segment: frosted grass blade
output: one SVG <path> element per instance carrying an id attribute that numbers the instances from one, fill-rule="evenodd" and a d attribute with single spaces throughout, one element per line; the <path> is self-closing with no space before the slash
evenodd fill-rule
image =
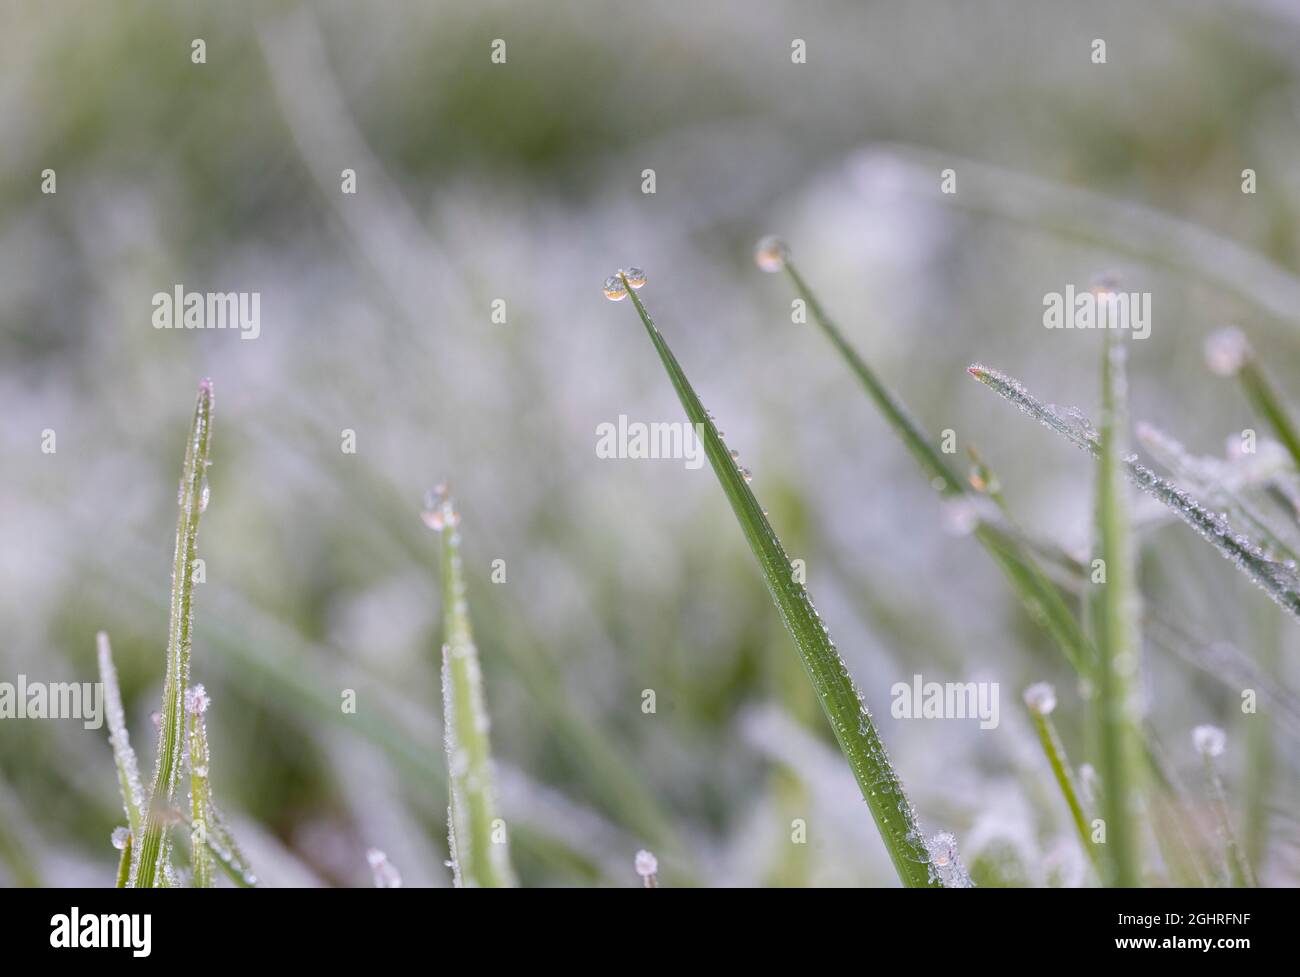
<path id="1" fill-rule="evenodd" d="M 189 762 L 191 774 L 191 859 L 194 888 L 208 888 L 212 886 L 212 858 L 207 842 L 210 828 L 211 790 L 208 776 L 210 759 L 204 715 L 207 705 L 207 696 L 201 684 L 186 691 L 185 702 L 189 731 Z"/>
<path id="2" fill-rule="evenodd" d="M 184 693 L 187 687 L 192 646 L 194 575 L 200 515 L 206 506 L 213 391 L 211 380 L 201 380 L 186 447 L 179 490 L 179 512 L 173 565 L 169 633 L 159 746 L 145 825 L 131 874 L 133 886 L 147 888 L 166 883 L 167 857 L 165 831 L 170 821 L 185 737 Z"/>
<path id="3" fill-rule="evenodd" d="M 458 515 L 444 485 L 429 498 L 424 515 L 426 524 L 440 533 L 444 632 L 442 655 L 443 714 L 450 786 L 449 823 L 449 845 L 457 887 L 511 887 L 516 884 L 509 858 L 504 822 L 497 816 L 488 732 L 489 720 L 484 698 L 478 653 L 473 638 L 462 569 Z"/>
<path id="4" fill-rule="evenodd" d="M 144 799 L 136 755 L 129 742 L 117 673 L 112 657 L 110 641 L 106 633 L 100 631 L 97 635 L 97 655 L 100 678 L 104 688 L 106 718 L 130 837 L 126 852 L 131 850 L 131 841 L 142 837 Z"/>
<path id="5" fill-rule="evenodd" d="M 773 238 L 762 240 L 756 255 L 760 267 L 767 271 L 785 271 L 816 322 L 922 469 L 926 478 L 946 499 L 970 494 L 970 489 L 951 469 L 903 404 L 881 381 L 827 315 L 821 303 L 793 263 L 785 244 Z M 989 523 L 980 521 L 973 533 L 1001 568 L 1029 614 L 1047 630 L 1078 674 L 1088 675 L 1096 655 L 1078 619 L 1055 584 L 1034 557 L 1030 549 Z"/>
<path id="6" fill-rule="evenodd" d="M 790 632 L 832 731 L 857 781 L 901 881 L 908 887 L 937 887 L 942 885 L 911 805 L 874 724 L 804 585 L 797 582 L 788 556 L 681 367 L 628 280 L 622 273 L 608 287 L 621 280 L 662 362 L 688 418 L 696 432 L 753 553 L 786 628 Z"/>
<path id="7" fill-rule="evenodd" d="M 1300 617 L 1300 580 L 1294 567 L 1270 558 L 1260 546 L 1234 530 L 1230 523 L 1220 515 L 1211 512 L 1187 492 L 1138 463 L 1133 455 L 1120 460 L 1128 480 L 1166 506 L 1267 593 L 1271 599 L 1293 615 Z M 1033 396 L 1019 381 L 980 364 L 968 367 L 969 373 L 1019 409 L 1094 457 L 1099 457 L 1100 448 L 1096 434 L 1082 415 L 1065 413 Z"/>

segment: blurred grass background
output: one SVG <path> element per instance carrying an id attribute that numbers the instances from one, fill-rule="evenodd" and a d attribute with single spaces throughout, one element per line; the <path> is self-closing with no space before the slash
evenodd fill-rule
<path id="1" fill-rule="evenodd" d="M 1013 372 L 1051 400 L 1096 409 L 1096 337 L 1041 328 L 1042 295 L 1114 270 L 1154 301 L 1153 336 L 1132 350 L 1133 413 L 1209 454 L 1255 419 L 1235 386 L 1204 371 L 1200 343 L 1221 322 L 1241 323 L 1284 390 L 1295 388 L 1299 344 L 1300 14 L 1279 2 L 1027 3 L 520 4 L 488 3 L 3 3 L 0 59 L 0 680 L 93 681 L 95 630 L 112 634 L 137 751 L 150 769 L 165 638 L 176 480 L 196 379 L 216 380 L 212 503 L 203 520 L 193 677 L 211 690 L 212 783 L 261 874 L 270 884 L 370 884 L 364 849 L 382 847 L 410 884 L 449 885 L 437 678 L 438 612 L 435 542 L 417 517 L 424 488 L 447 477 L 458 496 L 504 807 L 524 883 L 630 885 L 636 847 L 656 850 L 665 884 L 895 884 L 895 878 L 712 475 L 674 463 L 597 460 L 594 429 L 605 420 L 679 420 L 675 399 L 629 310 L 606 303 L 598 286 L 618 265 L 647 268 L 646 301 L 743 460 L 870 704 L 927 828 L 954 830 L 980 882 L 1079 884 L 1085 868 L 1019 702 L 1025 684 L 1055 681 L 1067 746 L 1082 759 L 1081 704 L 1062 659 L 973 541 L 945 534 L 939 502 L 814 327 L 791 325 L 788 288 L 753 268 L 752 241 L 768 230 L 784 235 L 832 314 L 928 428 L 979 446 L 1025 524 L 1074 551 L 1087 545 L 1090 462 L 1006 409 L 962 372 L 973 359 Z M 0 728 L 0 879 L 7 884 L 111 884 L 118 806 L 107 735 L 70 722 L 13 721 Z M 1265 882 L 1294 885 L 1300 872 L 1294 756 L 1280 742 L 1267 769 L 1246 740 L 1272 718 L 1241 716 L 1238 689 L 1156 647 L 1147 653 L 1151 719 L 1174 762 L 1196 784 L 1190 727 L 1212 721 L 1228 728 L 1227 789 L 1237 799 L 1266 788 L 1259 857 Z M 1279 688 L 1295 688 L 1294 626 L 1180 526 L 1144 539 L 1144 586 L 1151 604 L 1202 642 L 1277 664 Z M 930 681 L 999 681 L 1002 725 L 892 720 L 888 688 L 920 672 Z M 195 291 L 260 291 L 262 336 L 152 329 L 150 297 L 179 283 Z M 957 170 L 957 195 L 937 193 L 945 167 Z M 57 170 L 58 194 L 39 193 L 42 169 Z M 358 194 L 339 193 L 342 169 L 357 170 Z M 1107 40 L 1108 64 L 1090 63 L 1091 39 Z M 807 821 L 808 845 L 790 844 L 792 819 Z M 1245 167 L 1258 171 L 1259 193 L 1239 192 Z M 791 64 L 791 39 L 807 41 L 807 64 Z M 490 63 L 492 39 L 507 41 L 507 64 Z M 190 63 L 190 40 L 202 37 L 208 63 Z M 57 454 L 39 452 L 44 428 L 57 431 Z M 357 715 L 339 709 L 345 688 L 358 690 Z M 356 431 L 356 455 L 340 452 L 342 429 Z M 656 170 L 657 193 L 641 193 L 642 169 Z M 491 583 L 491 560 L 506 560 L 507 582 Z M 643 689 L 656 690 L 657 713 L 641 713 Z"/>

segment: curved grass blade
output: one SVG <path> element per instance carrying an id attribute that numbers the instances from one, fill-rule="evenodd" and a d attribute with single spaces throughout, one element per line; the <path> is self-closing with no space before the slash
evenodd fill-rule
<path id="1" fill-rule="evenodd" d="M 938 887 L 943 884 L 932 863 L 914 811 L 872 720 L 804 585 L 796 582 L 791 562 L 678 362 L 625 276 L 619 276 L 666 370 L 688 418 L 702 442 L 710 462 L 755 557 L 786 628 L 790 632 L 827 719 L 857 781 L 901 881 L 910 887 Z"/>
<path id="2" fill-rule="evenodd" d="M 144 797 L 136 755 L 129 742 L 119 684 L 108 635 L 100 631 L 96 637 L 99 675 L 105 691 L 105 711 L 130 840 L 142 838 Z M 132 846 L 129 839 L 125 852 L 129 854 Z"/>
<path id="3" fill-rule="evenodd" d="M 193 627 L 194 564 L 197 557 L 197 538 L 200 516 L 206 506 L 213 389 L 210 379 L 201 380 L 186 448 L 179 491 L 179 512 L 173 565 L 168 648 L 158 755 L 145 825 L 131 874 L 132 885 L 147 888 L 166 883 L 167 849 L 165 833 L 172 816 L 170 810 L 174 798 L 185 737 L 184 693 L 188 683 Z"/>
<path id="4" fill-rule="evenodd" d="M 759 246 L 773 249 L 765 259 L 760 249 L 760 266 L 768 270 L 784 270 L 812 313 L 813 318 L 852 371 L 934 487 L 946 498 L 964 495 L 971 491 L 963 480 L 956 476 L 903 404 L 878 377 L 837 328 L 791 260 L 784 243 L 767 239 Z M 1088 675 L 1096 655 L 1079 621 L 1057 586 L 1039 564 L 1028 547 L 990 523 L 981 521 L 973 533 L 1001 568 L 1030 615 L 1048 631 L 1078 674 Z"/>
<path id="5" fill-rule="evenodd" d="M 478 653 L 473 639 L 461 563 L 459 517 L 445 487 L 441 485 L 429 502 L 424 515 L 427 524 L 440 533 L 444 629 L 444 643 L 442 647 L 442 681 L 445 740 L 450 786 L 449 845 L 457 887 L 513 887 L 516 883 L 510 860 L 503 822 L 496 813 L 488 732 L 489 720 L 484 699 Z"/>
<path id="6" fill-rule="evenodd" d="M 1128 888 L 1141 884 L 1141 776 L 1144 766 L 1137 681 L 1140 652 L 1139 603 L 1136 580 L 1137 562 L 1131 534 L 1123 466 L 1127 397 L 1125 363 L 1127 349 L 1106 331 L 1103 351 L 1101 428 L 1097 439 L 1098 459 L 1095 505 L 1096 552 L 1103 572 L 1093 601 L 1095 642 L 1098 653 L 1096 718 L 1099 724 L 1097 743 L 1101 778 L 1107 789 L 1103 803 L 1106 837 L 1102 860 L 1106 884 Z"/>
<path id="7" fill-rule="evenodd" d="M 1235 531 L 1225 518 L 1209 511 L 1187 492 L 1138 463 L 1132 455 L 1122 459 L 1120 464 L 1130 482 L 1165 505 L 1259 586 L 1280 606 L 1300 618 L 1300 578 L 1293 567 L 1270 558 L 1260 546 Z M 1019 409 L 1094 457 L 1100 455 L 1100 446 L 1095 432 L 1082 415 L 1068 415 L 1034 397 L 1018 380 L 979 364 L 968 367 L 969 373 Z"/>

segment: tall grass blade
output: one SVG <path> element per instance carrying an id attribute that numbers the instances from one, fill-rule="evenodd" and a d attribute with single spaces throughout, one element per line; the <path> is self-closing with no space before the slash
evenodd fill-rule
<path id="1" fill-rule="evenodd" d="M 825 715 L 857 781 L 901 881 L 911 887 L 937 887 L 942 885 L 919 827 L 915 813 L 872 720 L 804 585 L 797 582 L 791 562 L 681 367 L 628 280 L 622 273 L 606 289 L 620 282 L 631 300 L 662 362 L 688 418 L 703 443 L 706 454 L 764 576 L 767 587 L 798 650 Z"/>
<path id="2" fill-rule="evenodd" d="M 1145 763 L 1140 736 L 1141 719 L 1138 683 L 1140 654 L 1139 601 L 1136 578 L 1137 562 L 1131 534 L 1128 499 L 1123 467 L 1127 398 L 1125 360 L 1127 350 L 1108 330 L 1105 335 L 1102 368 L 1102 403 L 1095 504 L 1096 557 L 1102 561 L 1093 605 L 1096 643 L 1098 653 L 1096 717 L 1098 722 L 1099 771 L 1106 790 L 1103 808 L 1107 831 L 1104 849 L 1105 882 L 1122 887 L 1136 887 L 1141 881 L 1141 778 Z"/>
<path id="3" fill-rule="evenodd" d="M 449 844 L 455 880 L 458 887 L 510 887 L 516 884 L 510 861 L 504 821 L 497 816 L 492 778 L 489 727 L 477 649 L 474 643 L 463 576 L 458 515 L 444 485 L 439 487 L 429 500 L 424 515 L 426 524 L 440 533 L 444 629 L 444 643 L 442 647 L 442 685 L 446 751 L 450 783 Z"/>
<path id="4" fill-rule="evenodd" d="M 1087 818 L 1080 797 L 1079 791 L 1063 745 L 1050 716 L 1056 705 L 1055 691 L 1046 683 L 1037 683 L 1026 689 L 1024 698 L 1037 734 L 1055 778 L 1068 807 L 1072 822 L 1085 852 L 1101 878 L 1102 870 L 1099 853 L 1092 841 Z"/>
<path id="5" fill-rule="evenodd" d="M 1270 598 L 1293 615 L 1300 617 L 1300 580 L 1294 567 L 1270 558 L 1262 547 L 1235 531 L 1229 522 L 1220 515 L 1208 510 L 1189 493 L 1156 474 L 1129 456 L 1121 460 L 1121 466 L 1130 482 L 1166 506 L 1267 593 Z M 1081 414 L 1067 414 L 1035 397 L 1017 380 L 980 364 L 968 367 L 969 373 L 1019 409 L 1094 457 L 1100 457 L 1100 447 L 1096 432 Z"/>
<path id="6" fill-rule="evenodd" d="M 1203 760 L 1206 782 L 1224 856 L 1228 877 L 1234 887 L 1255 887 L 1257 883 L 1252 868 L 1232 826 L 1226 795 L 1216 764 L 1216 759 L 1224 752 L 1226 737 L 1223 730 L 1215 726 L 1203 725 L 1193 729 L 1193 745 Z"/>
<path id="7" fill-rule="evenodd" d="M 108 635 L 100 631 L 96 636 L 98 667 L 105 698 L 105 712 L 129 834 L 127 847 L 123 850 L 129 854 L 132 846 L 131 841 L 142 837 L 144 799 L 136 755 L 129 741 L 119 684 Z"/>
<path id="8" fill-rule="evenodd" d="M 759 266 L 768 271 L 785 271 L 822 331 L 852 371 L 935 489 L 948 498 L 966 495 L 973 491 L 951 469 L 898 397 L 891 392 L 838 329 L 792 261 L 785 244 L 769 237 L 760 242 L 757 256 Z M 974 529 L 975 537 L 996 561 L 1029 614 L 1047 630 L 1078 674 L 1087 676 L 1096 656 L 1076 614 L 1027 546 L 990 523 L 982 521 Z"/>
<path id="9" fill-rule="evenodd" d="M 173 816 L 171 812 L 185 740 L 184 694 L 188 684 L 193 625 L 194 564 L 197 557 L 197 538 L 200 516 L 208 501 L 207 471 L 209 460 L 213 391 L 211 380 L 201 380 L 183 462 L 178 500 L 179 511 L 173 566 L 169 632 L 159 745 L 145 825 L 130 877 L 134 886 L 148 888 L 167 883 L 169 866 L 166 830 Z"/>

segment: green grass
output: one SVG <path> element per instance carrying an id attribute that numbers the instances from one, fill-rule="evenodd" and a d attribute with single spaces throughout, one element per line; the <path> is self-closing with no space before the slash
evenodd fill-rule
<path id="1" fill-rule="evenodd" d="M 428 501 L 424 515 L 426 523 L 440 534 L 444 639 L 441 651 L 444 733 L 450 788 L 448 819 L 449 843 L 455 882 L 458 887 L 510 887 L 517 884 L 510 861 L 505 821 L 498 816 L 493 790 L 488 713 L 483 693 L 481 669 L 472 631 L 463 575 L 459 515 L 444 486 L 440 486 Z"/>
<path id="2" fill-rule="evenodd" d="M 116 669 L 113 661 L 109 636 L 100 631 L 97 635 L 97 657 L 100 680 L 105 690 L 105 711 L 128 831 L 124 852 L 128 858 L 135 842 L 142 837 L 144 798 L 136 754 L 130 744 Z"/>
<path id="3" fill-rule="evenodd" d="M 619 276 L 663 365 L 691 424 L 702 440 L 705 452 L 754 556 L 781 617 L 796 646 L 825 715 L 865 799 L 901 882 L 908 887 L 937 887 L 943 885 L 901 781 L 893 767 L 875 725 L 805 586 L 796 580 L 791 562 L 770 523 L 680 365 L 627 278 Z"/>
<path id="4" fill-rule="evenodd" d="M 185 700 L 189 734 L 189 763 L 191 774 L 191 864 L 194 888 L 209 888 L 213 885 L 212 858 L 206 842 L 210 831 L 212 802 L 209 775 L 210 756 L 204 715 L 207 705 L 207 697 L 202 685 L 187 690 Z"/>
<path id="5" fill-rule="evenodd" d="M 1259 586 L 1274 602 L 1294 616 L 1300 617 L 1300 580 L 1294 568 L 1270 557 L 1264 548 L 1235 530 L 1221 515 L 1210 511 L 1189 493 L 1129 457 L 1118 462 L 1129 481 L 1164 505 Z M 1066 415 L 1035 397 L 1017 380 L 980 364 L 968 367 L 969 373 L 1019 409 L 1094 457 L 1100 457 L 1100 446 L 1095 432 L 1085 418 Z"/>
<path id="6" fill-rule="evenodd" d="M 1051 717 L 1056 703 L 1055 691 L 1045 683 L 1037 683 L 1026 690 L 1024 698 L 1033 724 L 1056 781 L 1068 808 L 1072 824 L 1089 859 L 1102 877 L 1099 854 L 1091 838 L 1091 833 L 1076 781 L 1065 750 Z"/>
<path id="7" fill-rule="evenodd" d="M 1227 879 L 1234 887 L 1255 887 L 1257 883 L 1252 867 L 1232 825 L 1225 792 L 1215 761 L 1223 752 L 1226 737 L 1223 730 L 1213 726 L 1202 725 L 1193 730 L 1193 745 L 1202 760 L 1206 783 L 1223 853 Z"/>
<path id="8" fill-rule="evenodd" d="M 1143 754 L 1141 742 L 1139 601 L 1136 578 L 1137 560 L 1130 530 L 1128 488 L 1123 469 L 1127 416 L 1126 342 L 1108 331 L 1104 335 L 1102 363 L 1102 402 L 1095 498 L 1095 553 L 1092 600 L 1095 642 L 1099 653 L 1094 714 L 1096 719 L 1099 772 L 1105 791 L 1103 806 L 1106 833 L 1102 859 L 1108 884 L 1135 888 L 1142 880 L 1141 833 Z"/>
<path id="9" fill-rule="evenodd" d="M 170 824 L 186 730 L 184 696 L 189 678 L 193 631 L 194 576 L 200 516 L 206 507 L 208 491 L 206 472 L 209 465 L 213 400 L 212 381 L 201 380 L 183 460 L 178 499 L 179 510 L 172 575 L 172 591 L 159 747 L 144 829 L 131 874 L 133 886 L 147 888 L 170 884 L 170 843 L 166 827 Z"/>
<path id="10" fill-rule="evenodd" d="M 955 474 L 941 453 L 906 408 L 844 336 L 795 265 L 786 246 L 772 237 L 760 240 L 756 255 L 760 269 L 771 272 L 784 271 L 812 314 L 815 323 L 863 387 L 868 396 L 918 464 L 932 488 L 946 498 L 969 497 L 981 493 Z M 1028 613 L 1047 630 L 1072 667 L 1080 676 L 1088 676 L 1097 656 L 1076 615 L 1057 586 L 1036 559 L 1033 552 L 1009 527 L 981 518 L 972 533 L 999 566 Z M 988 467 L 977 461 L 975 471 L 988 473 Z M 1006 517 L 1005 506 L 999 498 L 994 500 Z M 991 479 L 983 478 L 982 485 L 993 484 Z"/>

